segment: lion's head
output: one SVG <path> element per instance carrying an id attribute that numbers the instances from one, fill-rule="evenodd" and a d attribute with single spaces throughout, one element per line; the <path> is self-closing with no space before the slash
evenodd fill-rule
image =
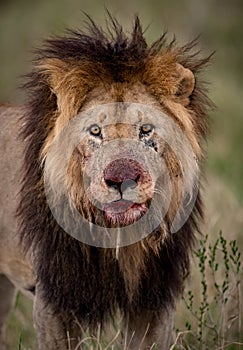
<path id="1" fill-rule="evenodd" d="M 32 96 L 25 119 L 23 134 L 27 143 L 25 162 L 24 194 L 19 209 L 22 220 L 22 237 L 27 244 L 33 241 L 42 249 L 43 261 L 58 261 L 58 276 L 65 283 L 60 271 L 65 271 L 66 259 L 70 259 L 77 274 L 88 272 L 83 262 L 93 251 L 88 248 L 87 244 L 105 248 L 124 246 L 118 261 L 127 288 L 134 291 L 141 280 L 141 274 L 145 267 L 145 256 L 154 255 L 167 270 L 160 282 L 175 289 L 181 289 L 181 276 L 186 274 L 188 269 L 188 250 L 191 244 L 198 217 L 202 214 L 198 188 L 200 166 L 203 158 L 202 143 L 207 129 L 206 116 L 210 104 L 198 75 L 201 68 L 208 62 L 209 58 L 200 59 L 194 51 L 195 41 L 179 48 L 174 40 L 168 44 L 164 35 L 149 47 L 146 42 L 138 19 L 136 19 L 131 37 L 127 36 L 114 19 L 108 36 L 91 21 L 88 34 L 83 32 L 72 32 L 68 38 L 50 39 L 39 53 L 36 65 L 27 87 L 31 90 Z M 50 272 L 47 263 L 37 261 L 38 278 L 45 279 Z M 74 255 L 63 258 L 56 251 L 73 246 Z M 156 293 L 165 301 L 168 294 L 161 285 Z M 176 253 L 178 261 L 177 272 L 171 260 Z M 103 250 L 102 254 L 114 257 L 112 250 Z M 104 258 L 99 268 L 104 270 L 108 260 Z M 80 254 L 86 255 L 78 262 L 74 259 Z M 69 237 L 66 232 L 78 239 L 82 244 Z M 134 263 L 136 273 L 132 273 L 131 267 Z M 174 254 L 168 254 L 171 245 Z M 46 293 L 53 294 L 49 286 Z M 67 290 L 66 298 L 70 298 Z"/>
<path id="2" fill-rule="evenodd" d="M 137 20 L 132 36 L 129 40 L 117 25 L 115 28 L 117 37 L 113 43 L 96 28 L 95 36 L 88 37 L 82 33 L 76 33 L 69 39 L 50 40 L 38 63 L 34 78 L 41 79 L 41 92 L 45 91 L 44 105 L 48 104 L 48 132 L 45 136 L 40 152 L 40 160 L 44 163 L 55 140 L 74 118 L 79 119 L 66 136 L 62 135 L 56 150 L 49 159 L 50 182 L 56 187 L 52 206 L 59 206 L 58 201 L 64 194 L 66 185 L 73 205 L 80 211 L 83 217 L 93 223 L 106 227 L 123 227 L 133 224 L 146 214 L 153 198 L 157 196 L 153 217 L 163 208 L 163 215 L 155 224 L 154 229 L 163 221 L 164 231 L 169 230 L 180 206 L 185 206 L 185 202 L 196 188 L 198 165 L 203 157 L 200 145 L 205 128 L 205 108 L 207 101 L 196 79 L 196 72 L 205 61 L 196 59 L 188 53 L 195 43 L 179 48 L 173 43 L 166 45 L 164 37 L 160 39 L 150 48 L 145 43 L 139 23 Z M 64 165 L 63 154 L 67 154 L 71 144 L 73 148 L 69 161 L 66 181 L 61 171 Z M 73 147 L 74 137 L 77 143 Z M 64 216 L 60 211 L 59 216 Z"/>

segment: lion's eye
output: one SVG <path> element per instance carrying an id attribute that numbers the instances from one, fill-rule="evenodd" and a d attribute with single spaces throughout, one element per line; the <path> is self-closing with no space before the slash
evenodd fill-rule
<path id="1" fill-rule="evenodd" d="M 94 136 L 100 136 L 101 134 L 101 129 L 97 124 L 93 124 L 95 125 L 92 125 L 89 129 L 90 134 Z"/>
<path id="2" fill-rule="evenodd" d="M 140 134 L 143 135 L 147 135 L 151 133 L 153 131 L 154 127 L 152 124 L 143 124 L 140 129 Z"/>

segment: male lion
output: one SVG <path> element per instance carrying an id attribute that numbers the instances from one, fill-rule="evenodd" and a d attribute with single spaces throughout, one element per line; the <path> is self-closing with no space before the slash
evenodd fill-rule
<path id="1" fill-rule="evenodd" d="M 108 35 L 90 20 L 88 32 L 71 32 L 69 37 L 48 40 L 38 55 L 35 66 L 26 85 L 30 98 L 24 107 L 1 106 L 1 140 L 2 162 L 1 202 L 0 286 L 0 349 L 4 350 L 4 327 L 15 293 L 15 288 L 34 297 L 34 323 L 40 350 L 76 349 L 81 336 L 81 329 L 95 334 L 119 313 L 123 318 L 122 331 L 125 349 L 150 349 L 155 343 L 158 349 L 168 349 L 171 339 L 175 301 L 181 295 L 185 278 L 189 270 L 189 257 L 202 211 L 199 188 L 199 171 L 202 161 L 202 144 L 206 131 L 207 112 L 210 104 L 197 74 L 210 58 L 200 59 L 193 51 L 195 41 L 179 48 L 174 41 L 167 43 L 164 35 L 149 47 L 144 38 L 139 19 L 136 18 L 131 36 L 127 36 L 116 20 L 110 18 L 111 24 Z"/>

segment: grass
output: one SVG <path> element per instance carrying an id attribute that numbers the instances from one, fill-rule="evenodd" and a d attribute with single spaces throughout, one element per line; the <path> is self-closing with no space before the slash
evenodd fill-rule
<path id="1" fill-rule="evenodd" d="M 9 318 L 7 328 L 7 349 L 12 350 L 24 350 L 36 349 L 36 343 L 34 330 L 33 326 L 32 311 L 32 302 L 20 293 L 18 293 L 16 301 L 15 306 Z"/>
<path id="2" fill-rule="evenodd" d="M 197 270 L 194 269 L 200 280 L 197 288 L 193 287 L 186 290 L 183 298 L 184 306 L 188 312 L 187 319 L 184 327 L 186 331 L 176 331 L 181 336 L 177 343 L 176 349 L 186 349 L 188 348 L 197 350 L 210 349 L 224 349 L 230 347 L 238 350 L 240 343 L 243 347 L 241 329 L 242 331 L 242 292 L 240 283 L 242 276 L 241 253 L 237 244 L 236 240 L 227 241 L 224 237 L 221 231 L 215 240 L 206 235 L 199 242 L 199 247 L 195 252 L 196 266 Z"/>

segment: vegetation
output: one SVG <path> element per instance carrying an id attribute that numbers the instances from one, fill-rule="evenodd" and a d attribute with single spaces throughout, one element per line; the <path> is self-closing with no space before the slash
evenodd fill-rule
<path id="1" fill-rule="evenodd" d="M 197 261 L 197 270 L 199 274 L 201 287 L 199 294 L 189 288 L 185 291 L 184 301 L 188 314 L 188 319 L 185 324 L 186 332 L 177 330 L 177 339 L 175 349 L 193 349 L 197 350 L 212 349 L 225 349 L 230 347 L 232 349 L 239 349 L 239 345 L 243 346 L 241 335 L 242 318 L 241 313 L 242 307 L 241 302 L 242 294 L 240 283 L 242 276 L 241 253 L 237 244 L 236 240 L 227 241 L 220 232 L 219 237 L 212 243 L 207 234 L 199 243 L 199 247 L 195 254 Z"/>

